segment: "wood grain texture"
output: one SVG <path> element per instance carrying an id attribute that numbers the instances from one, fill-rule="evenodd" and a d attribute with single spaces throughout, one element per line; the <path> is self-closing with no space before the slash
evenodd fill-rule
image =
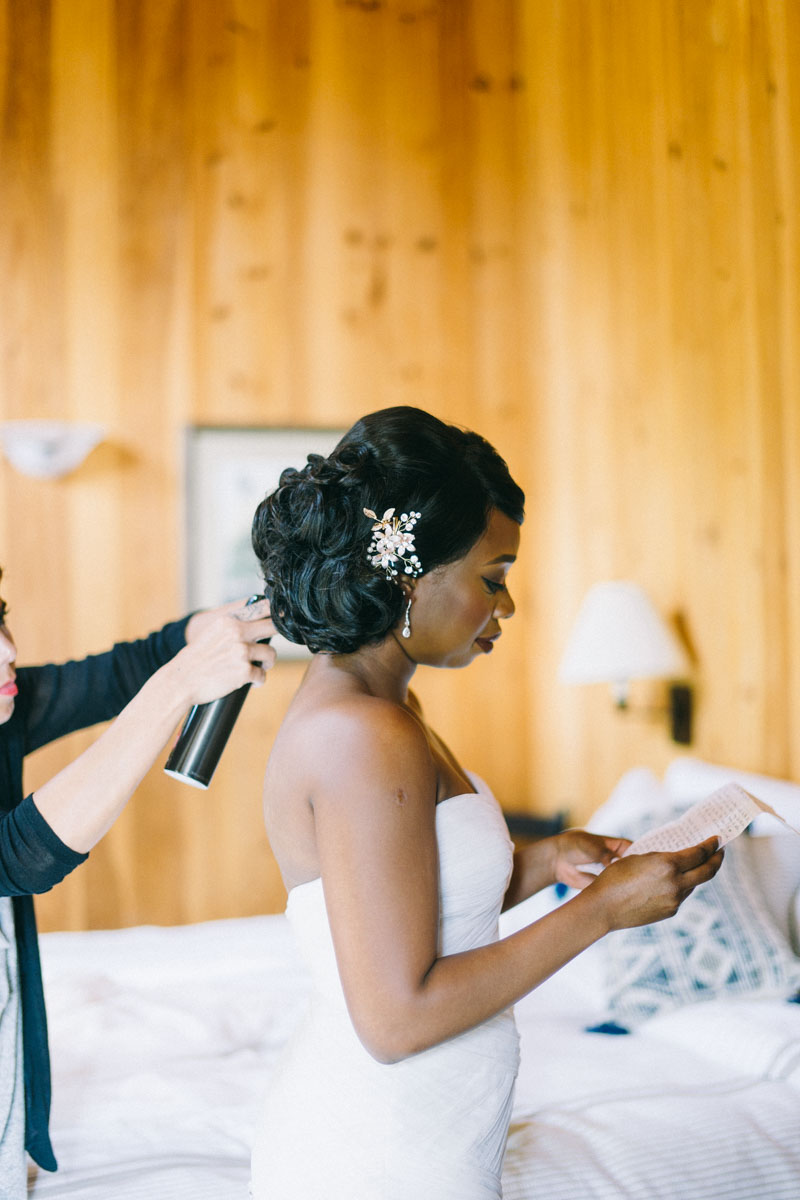
<path id="1" fill-rule="evenodd" d="M 29 480 L 0 464 L 0 555 L 22 661 L 87 653 L 159 625 L 181 608 L 181 434 L 187 423 L 339 427 L 384 404 L 413 403 L 486 434 L 505 456 L 528 496 L 521 560 L 512 575 L 518 610 L 495 654 L 466 673 L 421 672 L 417 688 L 443 735 L 510 807 L 547 813 L 564 807 L 579 822 L 631 764 L 663 768 L 675 752 L 660 718 L 613 714 L 605 688 L 566 689 L 555 680 L 559 658 L 585 589 L 600 578 L 636 578 L 691 645 L 698 712 L 693 754 L 800 780 L 800 228 L 800 9 L 777 0 L 34 0 L 0 0 L 0 419 L 40 416 L 103 420 L 109 436 L 77 472 L 59 481 Z M 261 826 L 259 791 L 264 760 L 301 668 L 284 662 L 246 707 L 209 794 L 187 792 L 154 767 L 129 809 L 86 866 L 37 904 L 45 929 L 184 921 L 280 909 L 284 893 Z M 87 733 L 34 755 L 27 780 L 32 788 L 88 743 Z M 661 701 L 661 685 L 640 683 L 634 691 L 643 704 Z"/>

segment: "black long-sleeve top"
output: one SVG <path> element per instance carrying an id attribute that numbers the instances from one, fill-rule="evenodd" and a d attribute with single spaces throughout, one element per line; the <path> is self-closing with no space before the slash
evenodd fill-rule
<path id="1" fill-rule="evenodd" d="M 40 1166 L 51 1171 L 57 1167 L 48 1132 L 51 1084 L 45 1008 L 32 895 L 49 890 L 89 856 L 67 848 L 43 818 L 30 796 L 23 798 L 23 761 L 26 754 L 69 733 L 114 718 L 154 672 L 184 646 L 187 618 L 170 624 L 145 639 L 115 645 L 110 651 L 75 662 L 17 669 L 18 693 L 11 718 L 0 729 L 0 895 L 13 897 L 22 1013 L 26 1111 L 26 1149 Z"/>

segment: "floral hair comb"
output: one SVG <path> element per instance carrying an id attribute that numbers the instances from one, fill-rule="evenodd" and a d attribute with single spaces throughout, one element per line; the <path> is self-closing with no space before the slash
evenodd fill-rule
<path id="1" fill-rule="evenodd" d="M 415 550 L 413 528 L 422 514 L 418 512 L 403 513 L 400 517 L 394 517 L 395 507 L 385 510 L 382 518 L 378 518 L 375 512 L 366 508 L 362 509 L 365 515 L 374 521 L 372 538 L 367 556 L 368 560 L 373 567 L 384 570 L 387 579 L 391 581 L 399 572 L 398 565 L 402 564 L 404 573 L 412 577 L 422 574 L 423 569 Z"/>

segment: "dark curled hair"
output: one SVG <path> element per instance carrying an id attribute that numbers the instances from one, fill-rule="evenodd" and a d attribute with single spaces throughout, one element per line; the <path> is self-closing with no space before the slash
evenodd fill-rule
<path id="1" fill-rule="evenodd" d="M 391 506 L 398 514 L 417 510 L 421 515 L 413 534 L 424 573 L 463 557 L 484 533 L 493 508 L 521 524 L 524 516 L 524 494 L 511 477 L 505 462 L 486 440 L 413 407 L 399 406 L 374 412 L 357 421 L 327 458 L 312 454 L 303 469 L 285 468 L 276 490 L 259 503 L 252 526 L 252 545 L 260 563 L 276 629 L 290 640 L 307 646 L 312 652 L 351 653 L 363 645 L 381 641 L 402 616 L 402 589 L 367 561 L 373 526 L 362 510 L 369 507 L 380 517 Z"/>

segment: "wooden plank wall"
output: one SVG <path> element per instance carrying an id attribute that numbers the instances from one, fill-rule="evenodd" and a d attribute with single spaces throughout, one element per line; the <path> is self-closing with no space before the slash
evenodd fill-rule
<path id="1" fill-rule="evenodd" d="M 496 655 L 465 673 L 431 673 L 418 688 L 446 737 L 511 807 L 546 812 L 565 807 L 579 821 L 631 764 L 662 768 L 675 752 L 660 721 L 613 714 L 604 688 L 567 689 L 555 681 L 557 662 L 584 591 L 599 578 L 634 577 L 685 631 L 694 652 L 698 710 L 695 755 L 800 779 L 800 413 L 798 401 L 800 249 L 800 6 L 771 0 L 0 0 L 0 417 L 102 419 L 110 435 L 78 472 L 60 481 L 31 480 L 0 467 L 0 558 L 23 662 L 80 654 L 158 625 L 181 607 L 181 434 L 186 423 L 346 426 L 362 412 L 405 401 L 480 430 L 498 445 L 529 495 L 522 559 L 514 571 L 518 613 Z M 280 909 L 284 896 L 259 820 L 262 763 L 301 668 L 284 663 L 247 706 L 210 793 L 193 792 L 152 771 L 132 806 L 86 866 L 38 904 L 45 929 L 176 922 Z M 33 757 L 31 787 L 87 743 L 85 734 Z"/>

